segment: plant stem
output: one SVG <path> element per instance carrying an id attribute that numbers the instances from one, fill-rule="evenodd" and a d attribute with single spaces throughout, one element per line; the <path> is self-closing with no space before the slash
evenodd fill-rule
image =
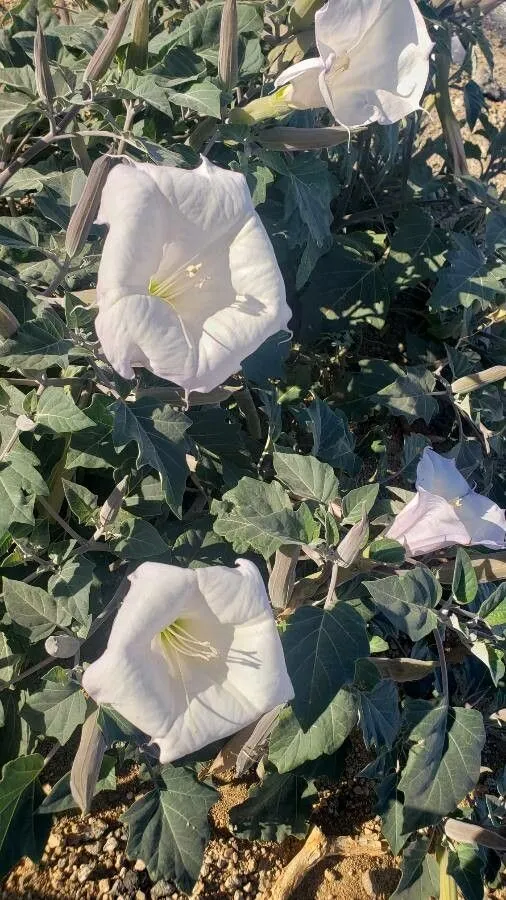
<path id="1" fill-rule="evenodd" d="M 39 662 L 27 669 L 18 676 L 14 678 L 8 683 L 0 687 L 0 693 L 5 690 L 14 685 L 38 671 L 49 666 L 50 665 L 55 662 L 54 657 L 47 657 L 47 658 Z"/>
<path id="2" fill-rule="evenodd" d="M 435 628 L 433 632 L 439 657 L 441 673 L 442 687 L 444 702 L 447 709 L 449 706 L 449 693 L 448 674 L 446 661 L 442 639 L 438 628 Z"/>
<path id="3" fill-rule="evenodd" d="M 332 608 L 334 595 L 337 582 L 339 565 L 337 561 L 334 561 L 332 564 L 331 576 L 327 596 L 325 600 L 323 610 L 327 611 Z"/>
<path id="4" fill-rule="evenodd" d="M 13 175 L 40 153 L 44 151 L 65 129 L 72 121 L 78 113 L 81 108 L 74 104 L 64 115 L 56 127 L 56 134 L 51 130 L 34 144 L 9 163 L 0 175 L 0 190 L 4 187 Z"/>

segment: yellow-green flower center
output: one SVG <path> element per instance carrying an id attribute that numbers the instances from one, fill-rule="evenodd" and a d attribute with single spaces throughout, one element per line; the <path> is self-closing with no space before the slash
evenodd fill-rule
<path id="1" fill-rule="evenodd" d="M 169 626 L 163 629 L 160 633 L 160 638 L 164 652 L 169 654 L 173 651 L 191 657 L 205 661 L 209 661 L 218 657 L 218 652 L 214 646 L 208 641 L 204 641 L 197 638 L 193 635 L 185 628 L 181 619 L 177 619 Z"/>

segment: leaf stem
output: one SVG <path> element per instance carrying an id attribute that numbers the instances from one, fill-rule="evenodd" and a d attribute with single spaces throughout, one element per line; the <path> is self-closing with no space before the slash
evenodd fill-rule
<path id="1" fill-rule="evenodd" d="M 441 673 L 442 691 L 445 705 L 447 709 L 450 705 L 449 698 L 449 690 L 447 666 L 443 643 L 438 628 L 435 628 L 433 632 L 439 657 Z"/>

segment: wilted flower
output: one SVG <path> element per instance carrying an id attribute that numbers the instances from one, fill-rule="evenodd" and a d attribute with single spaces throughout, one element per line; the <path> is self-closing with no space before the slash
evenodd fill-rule
<path id="1" fill-rule="evenodd" d="M 190 570 L 155 562 L 142 563 L 130 577 L 131 586 L 115 619 L 105 653 L 84 672 L 83 686 L 97 703 L 110 705 L 159 745 L 161 763 L 169 762 L 234 733 L 276 706 L 292 699 L 293 691 L 287 672 L 281 645 L 260 573 L 253 563 L 240 558 L 235 568 L 216 566 Z"/>
<path id="2" fill-rule="evenodd" d="M 275 82 L 277 88 L 290 84 L 290 93 L 283 94 L 283 99 L 293 108 L 314 108 L 327 106 L 339 124 L 352 128 L 373 123 L 390 124 L 418 109 L 429 71 L 429 56 L 432 46 L 423 18 L 414 0 L 330 0 L 315 15 L 315 32 L 319 57 L 302 61 L 288 68 Z"/>
<path id="3" fill-rule="evenodd" d="M 240 368 L 241 362 L 273 334 L 286 327 L 292 313 L 286 303 L 284 284 L 268 237 L 254 209 L 244 176 L 218 167 L 203 159 L 198 169 L 191 171 L 173 167 L 139 163 L 116 166 L 110 173 L 103 191 L 97 223 L 110 225 L 98 274 L 97 295 L 99 310 L 95 328 L 109 362 L 124 379 L 134 377 L 133 366 L 142 366 L 190 391 L 210 392 Z"/>
<path id="4" fill-rule="evenodd" d="M 454 460 L 443 457 L 426 448 L 417 469 L 416 494 L 396 517 L 392 525 L 385 535 L 402 543 L 411 556 L 417 556 L 457 544 L 465 546 L 480 545 L 493 549 L 504 549 L 506 545 L 506 513 L 491 500 L 473 491 L 458 470 Z"/>

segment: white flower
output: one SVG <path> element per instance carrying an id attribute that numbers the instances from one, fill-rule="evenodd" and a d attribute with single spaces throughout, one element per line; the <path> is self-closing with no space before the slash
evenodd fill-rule
<path id="1" fill-rule="evenodd" d="M 277 88 L 290 83 L 292 92 L 283 97 L 293 108 L 308 108 L 327 106 L 339 124 L 352 128 L 372 123 L 389 124 L 397 121 L 418 108 L 428 78 L 430 53 L 433 46 L 422 16 L 414 0 L 330 0 L 315 15 L 316 40 L 319 56 L 291 66 L 278 77 L 275 83 Z"/>
<path id="2" fill-rule="evenodd" d="M 159 745 L 161 763 L 169 762 L 232 734 L 293 697 L 293 689 L 286 669 L 283 652 L 263 582 L 256 565 L 240 558 L 235 568 L 212 566 L 190 570 L 155 562 L 142 563 L 130 577 L 131 585 L 113 624 L 106 651 L 84 673 L 83 686 L 98 704 L 109 704 Z"/>
<path id="3" fill-rule="evenodd" d="M 286 327 L 292 313 L 286 303 L 284 285 L 271 244 L 252 203 L 244 176 L 218 167 L 203 159 L 199 168 L 190 171 L 173 167 L 136 163 L 116 166 L 109 174 L 102 195 L 97 223 L 110 225 L 98 273 L 97 296 L 99 311 L 95 326 L 106 357 L 122 378 L 133 379 L 135 366 L 142 366 L 190 391 L 210 392 L 240 368 L 241 362 L 273 334 Z"/>
<path id="4" fill-rule="evenodd" d="M 467 546 L 480 544 L 491 549 L 504 549 L 506 545 L 506 513 L 491 500 L 473 491 L 456 467 L 455 461 L 441 456 L 430 449 L 425 449 L 417 469 L 416 494 L 396 517 L 392 525 L 385 535 L 402 543 L 411 556 L 416 556 L 457 544 Z"/>

